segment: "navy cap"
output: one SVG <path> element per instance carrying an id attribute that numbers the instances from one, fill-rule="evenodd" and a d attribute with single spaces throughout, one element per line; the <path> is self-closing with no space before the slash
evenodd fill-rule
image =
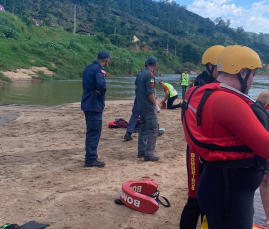
<path id="1" fill-rule="evenodd" d="M 110 54 L 106 51 L 104 50 L 103 50 L 99 52 L 97 56 L 98 59 L 102 59 L 111 58 Z"/>
<path id="2" fill-rule="evenodd" d="M 157 58 L 153 56 L 150 56 L 146 61 L 147 64 L 149 65 L 153 65 L 157 63 Z"/>

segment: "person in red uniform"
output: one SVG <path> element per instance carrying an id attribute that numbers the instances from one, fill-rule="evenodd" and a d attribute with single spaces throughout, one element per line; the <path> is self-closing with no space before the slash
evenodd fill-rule
<path id="1" fill-rule="evenodd" d="M 196 189 L 199 177 L 203 170 L 203 163 L 200 162 L 198 153 L 193 150 L 190 152 L 189 146 L 187 146 L 186 153 L 186 161 L 188 176 L 188 197 L 187 202 L 182 211 L 180 221 L 180 229 L 196 229 L 197 224 L 200 214 L 202 221 L 203 215 L 199 206 L 196 193 L 197 189 Z M 203 54 L 201 64 L 206 66 L 206 70 L 196 77 L 194 85 L 196 86 L 211 83 L 215 81 L 218 75 L 217 68 L 217 58 L 220 53 L 225 47 L 220 45 L 216 45 L 207 49 Z"/>
<path id="2" fill-rule="evenodd" d="M 263 206 L 266 216 L 266 220 L 264 226 L 269 228 L 269 173 L 266 173 L 264 176 L 262 183 L 260 186 L 260 193 Z M 269 114 L 269 92 L 268 90 L 262 92 L 257 99 L 259 102 L 260 100 L 263 105 Z"/>
<path id="3" fill-rule="evenodd" d="M 268 145 L 269 138 L 268 115 L 263 106 L 255 102 L 247 95 L 250 88 L 253 83 L 253 79 L 258 69 L 262 67 L 261 61 L 257 53 L 253 50 L 245 46 L 236 45 L 232 45 L 223 49 L 218 57 L 217 68 L 219 75 L 217 79 L 218 83 L 213 83 L 202 86 L 193 87 L 187 91 L 182 107 L 182 119 L 185 137 L 190 148 L 190 152 L 194 151 L 199 153 L 200 159 L 204 164 L 204 170 L 198 181 L 197 198 L 202 211 L 206 215 L 209 229 L 225 229 L 230 228 L 251 229 L 253 221 L 253 206 L 254 192 L 260 185 L 263 179 L 264 173 L 267 169 L 265 159 L 269 159 L 269 148 L 264 146 Z"/>

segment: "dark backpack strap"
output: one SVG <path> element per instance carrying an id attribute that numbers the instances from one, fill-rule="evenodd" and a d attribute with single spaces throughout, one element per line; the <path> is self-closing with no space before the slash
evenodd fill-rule
<path id="1" fill-rule="evenodd" d="M 181 117 L 181 119 L 182 121 L 185 115 L 185 112 L 188 108 L 188 106 L 193 94 L 194 94 L 194 92 L 202 86 L 204 85 L 198 85 L 200 86 L 196 86 L 196 87 L 191 93 L 188 99 L 189 100 L 186 100 L 184 99 L 181 106 L 182 110 Z"/>
<path id="2" fill-rule="evenodd" d="M 222 216 L 222 220 L 224 221 L 228 221 L 229 209 L 229 202 L 230 198 L 229 196 L 230 192 L 229 181 L 229 177 L 228 170 L 227 168 L 223 168 L 223 172 L 224 186 L 224 207 Z"/>
<path id="3" fill-rule="evenodd" d="M 160 194 L 159 190 L 156 190 L 156 192 L 150 196 L 155 199 L 157 202 L 165 207 L 170 207 L 171 205 L 167 198 L 166 198 L 162 196 L 161 197 L 165 200 L 166 204 L 162 202 L 159 198 L 159 194 Z"/>
<path id="4" fill-rule="evenodd" d="M 205 103 L 208 98 L 214 91 L 209 89 L 208 89 L 206 90 L 205 90 L 204 94 L 198 106 L 196 116 L 197 122 L 197 126 L 200 126 L 201 124 L 201 117 L 202 109 Z"/>

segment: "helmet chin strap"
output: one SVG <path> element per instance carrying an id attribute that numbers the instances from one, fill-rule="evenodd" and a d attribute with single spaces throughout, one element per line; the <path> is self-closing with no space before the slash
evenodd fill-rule
<path id="1" fill-rule="evenodd" d="M 213 73 L 215 66 L 216 65 L 212 65 L 211 71 L 209 68 L 208 64 L 206 64 L 206 68 L 209 73 L 210 76 L 213 77 Z"/>
<path id="2" fill-rule="evenodd" d="M 237 73 L 237 77 L 241 85 L 241 92 L 244 93 L 245 93 L 247 86 L 247 82 L 250 75 L 251 71 L 250 69 L 247 69 L 247 73 L 245 79 L 243 79 L 240 73 L 241 72 Z"/>

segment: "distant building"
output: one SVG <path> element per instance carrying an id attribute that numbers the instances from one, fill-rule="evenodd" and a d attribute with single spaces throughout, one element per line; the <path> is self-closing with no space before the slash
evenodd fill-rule
<path id="1" fill-rule="evenodd" d="M 134 34 L 133 39 L 133 41 L 134 43 L 140 41 Z"/>
<path id="2" fill-rule="evenodd" d="M 5 11 L 4 7 L 1 5 L 0 6 L 0 11 Z"/>

